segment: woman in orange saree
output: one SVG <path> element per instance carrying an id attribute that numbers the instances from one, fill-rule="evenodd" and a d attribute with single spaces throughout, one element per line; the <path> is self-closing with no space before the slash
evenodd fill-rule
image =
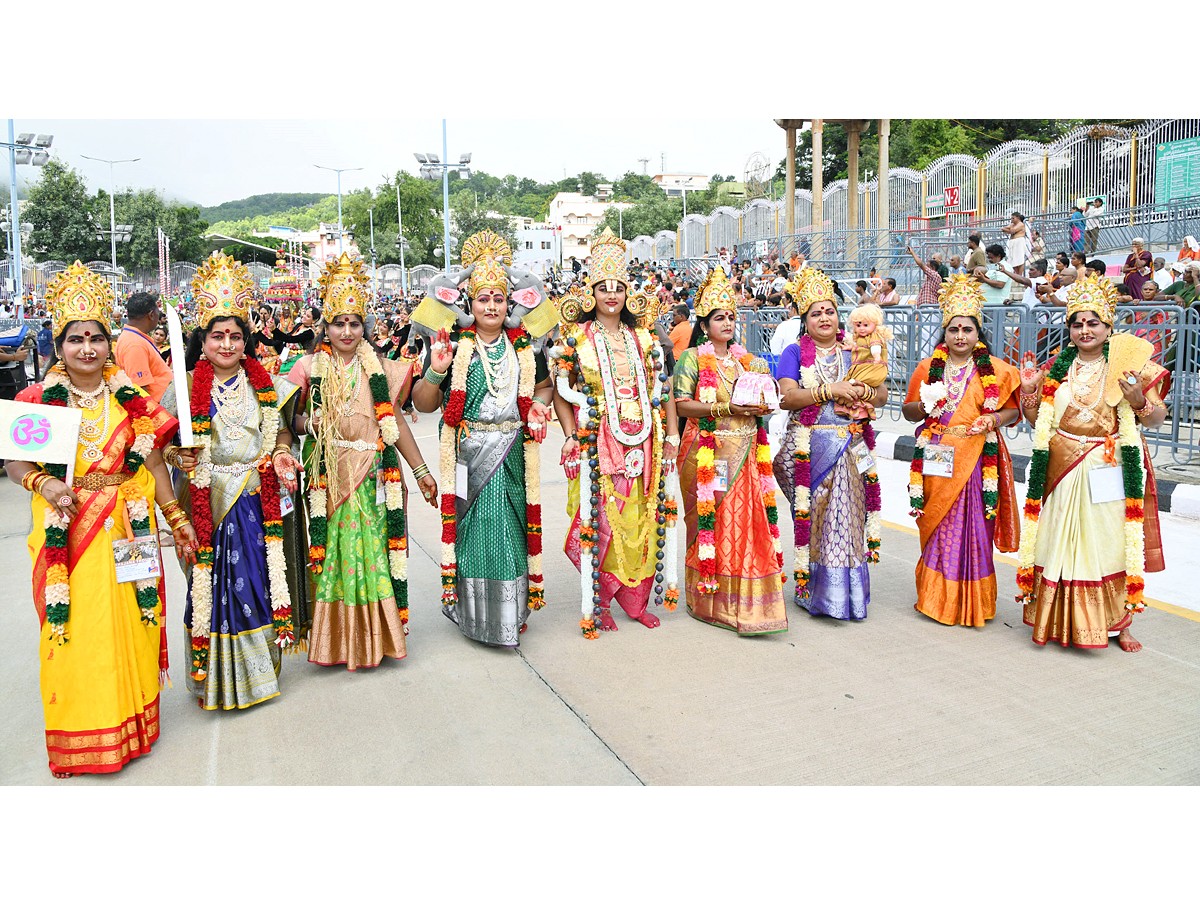
<path id="1" fill-rule="evenodd" d="M 983 299 L 974 283 L 953 279 L 941 291 L 944 335 L 932 358 L 921 361 L 911 379 L 902 412 L 909 421 L 920 421 L 910 480 L 910 511 L 917 519 L 922 553 L 916 567 L 916 610 L 942 624 L 980 627 L 995 616 L 997 591 L 992 549 L 1017 550 L 1019 528 L 1011 462 L 999 429 L 1019 419 L 1015 393 L 1020 383 L 1018 370 L 992 355 L 981 337 L 979 317 Z"/>
<path id="2" fill-rule="evenodd" d="M 33 565 L 33 596 L 41 624 L 40 678 L 50 770 L 56 777 L 117 771 L 133 759 L 148 753 L 159 734 L 159 687 L 167 672 L 167 651 L 161 623 L 165 612 L 163 585 L 152 565 L 146 577 L 130 581 L 118 575 L 116 557 L 152 560 L 161 575 L 154 507 L 157 502 L 173 529 L 179 552 L 193 552 L 196 534 L 175 501 L 160 453 L 178 424 L 109 360 L 111 341 L 107 328 L 112 295 L 107 285 L 76 262 L 51 283 L 47 297 L 61 360 L 41 383 L 19 393 L 18 401 L 81 409 L 82 416 L 71 487 L 65 483 L 65 465 L 11 461 L 7 473 L 31 491 L 33 526 L 28 542 Z M 137 545 L 116 543 L 132 537 L 146 538 Z"/>
<path id="3" fill-rule="evenodd" d="M 734 385 L 745 372 L 769 374 L 768 365 L 733 342 L 736 312 L 728 285 L 718 267 L 706 283 L 696 307 L 697 319 L 690 346 L 675 363 L 673 387 L 677 412 L 688 420 L 680 444 L 679 473 L 687 535 L 686 564 L 686 602 L 690 616 L 744 636 L 787 631 L 786 607 L 782 592 L 782 559 L 770 451 L 762 416 L 770 412 L 765 406 L 733 404 Z"/>

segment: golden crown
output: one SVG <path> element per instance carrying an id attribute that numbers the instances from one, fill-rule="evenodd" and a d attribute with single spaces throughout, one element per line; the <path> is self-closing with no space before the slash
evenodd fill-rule
<path id="1" fill-rule="evenodd" d="M 698 318 L 704 318 L 710 315 L 715 309 L 736 310 L 736 303 L 732 285 L 726 277 L 723 268 L 718 265 L 708 273 L 698 292 L 698 298 L 695 303 L 695 313 Z"/>
<path id="2" fill-rule="evenodd" d="M 624 284 L 628 289 L 629 283 L 626 265 L 626 243 L 612 232 L 610 227 L 605 227 L 599 238 L 591 244 L 590 251 L 591 259 L 588 282 L 591 287 L 602 281 L 615 281 Z"/>
<path id="3" fill-rule="evenodd" d="M 196 302 L 198 326 L 205 329 L 215 318 L 235 317 L 248 322 L 250 306 L 253 298 L 254 281 L 246 266 L 218 250 L 202 262 L 192 279 L 192 291 Z"/>
<path id="4" fill-rule="evenodd" d="M 329 260 L 319 279 L 320 294 L 322 299 L 322 318 L 328 323 L 338 316 L 348 314 L 357 315 L 365 322 L 369 296 L 369 277 L 366 272 L 365 264 L 361 257 L 353 258 L 343 252 L 338 258 Z"/>
<path id="5" fill-rule="evenodd" d="M 944 329 L 955 316 L 967 316 L 975 318 L 977 323 L 981 323 L 984 298 L 981 286 L 967 274 L 955 274 L 941 284 L 938 294 L 938 300 L 942 313 L 942 325 Z"/>
<path id="6" fill-rule="evenodd" d="M 474 298 L 483 290 L 498 288 L 506 297 L 509 293 L 509 281 L 503 265 L 512 265 L 513 257 L 509 244 L 499 235 L 489 230 L 485 230 L 471 236 L 464 242 L 461 257 L 463 266 L 476 266 L 467 280 L 467 292 L 469 297 Z"/>
<path id="7" fill-rule="evenodd" d="M 1115 287 L 1109 278 L 1090 271 L 1087 276 L 1074 282 L 1068 289 L 1067 295 L 1066 314 L 1067 320 L 1078 311 L 1091 311 L 1104 323 L 1111 326 L 1114 322 L 1118 296 Z"/>
<path id="8" fill-rule="evenodd" d="M 785 291 L 797 305 L 799 314 L 803 316 L 816 302 L 830 302 L 836 306 L 838 301 L 832 280 L 820 270 L 807 266 L 795 274 L 785 287 Z"/>
<path id="9" fill-rule="evenodd" d="M 110 284 L 77 261 L 53 277 L 48 284 L 45 297 L 47 309 L 50 313 L 54 338 L 59 337 L 67 325 L 73 322 L 95 321 L 111 333 L 112 324 L 111 320 L 114 297 Z"/>

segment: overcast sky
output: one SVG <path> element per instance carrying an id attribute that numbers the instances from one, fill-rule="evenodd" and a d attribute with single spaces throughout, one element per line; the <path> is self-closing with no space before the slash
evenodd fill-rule
<path id="1" fill-rule="evenodd" d="M 109 186 L 109 165 L 81 158 L 141 159 L 113 166 L 117 190 L 154 188 L 173 198 L 208 206 L 268 192 L 336 192 L 337 175 L 314 166 L 364 169 L 342 174 L 342 192 L 378 185 L 382 177 L 400 168 L 417 174 L 414 152 L 442 152 L 441 119 L 274 120 L 16 119 L 16 132 L 53 133 L 52 155 L 80 171 L 92 191 Z M 662 119 L 612 120 L 600 131 L 594 123 L 572 120 L 490 120 L 473 118 L 447 120 L 449 157 L 456 162 L 464 151 L 472 154 L 471 166 L 496 176 L 511 174 L 546 182 L 588 170 L 616 179 L 630 170 L 652 174 L 665 171 L 742 176 L 749 155 L 759 150 L 773 163 L 784 157 L 784 132 L 767 116 L 725 122 L 717 133 L 703 117 L 678 119 L 667 125 Z M 35 171 L 27 166 L 19 168 L 22 185 Z"/>

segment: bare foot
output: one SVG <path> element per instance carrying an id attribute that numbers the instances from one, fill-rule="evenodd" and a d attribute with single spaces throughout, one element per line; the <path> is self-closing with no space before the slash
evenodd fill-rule
<path id="1" fill-rule="evenodd" d="M 56 772 L 52 771 L 53 777 L 57 779 L 65 779 L 73 777 L 74 773 L 66 772 Z"/>
<path id="2" fill-rule="evenodd" d="M 528 628 L 528 623 L 523 623 L 520 628 L 519 630 L 519 634 L 521 634 L 525 633 Z"/>
<path id="3" fill-rule="evenodd" d="M 599 628 L 602 631 L 616 631 L 618 628 L 610 612 L 606 610 L 600 615 Z"/>
<path id="4" fill-rule="evenodd" d="M 1137 652 L 1141 650 L 1143 645 L 1132 636 L 1128 628 L 1121 630 L 1117 638 L 1120 649 L 1126 652 Z"/>
<path id="5" fill-rule="evenodd" d="M 638 621 L 648 628 L 654 628 L 660 626 L 660 621 L 658 617 L 649 612 L 645 612 L 635 620 Z"/>

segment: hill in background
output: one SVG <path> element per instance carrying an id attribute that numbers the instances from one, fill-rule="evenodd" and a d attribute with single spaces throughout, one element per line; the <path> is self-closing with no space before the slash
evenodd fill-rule
<path id="1" fill-rule="evenodd" d="M 200 213 L 201 217 L 209 222 L 233 221 L 286 212 L 311 205 L 329 195 L 321 193 L 267 193 L 227 202 L 214 207 L 201 208 Z"/>

